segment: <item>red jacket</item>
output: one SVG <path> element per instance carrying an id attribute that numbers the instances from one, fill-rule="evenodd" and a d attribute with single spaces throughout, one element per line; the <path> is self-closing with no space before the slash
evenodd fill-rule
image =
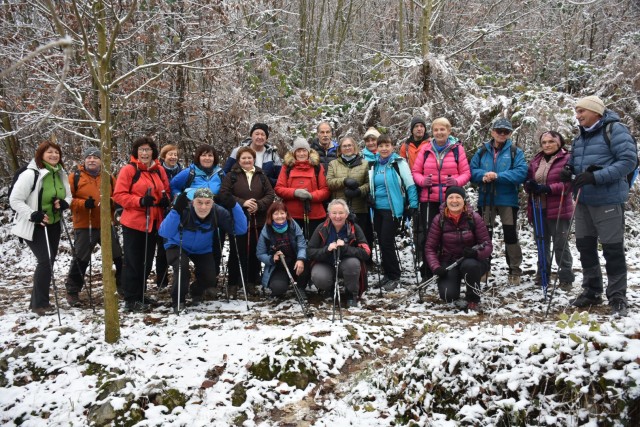
<path id="1" fill-rule="evenodd" d="M 275 188 L 275 192 L 284 202 L 292 218 L 299 219 L 304 219 L 304 203 L 293 195 L 296 189 L 306 189 L 311 193 L 312 197 L 310 204 L 310 211 L 308 214 L 308 219 L 322 219 L 326 218 L 326 212 L 322 203 L 330 197 L 330 191 L 327 184 L 323 166 L 319 166 L 320 169 L 316 177 L 315 165 L 319 165 L 319 156 L 315 150 L 311 150 L 309 160 L 301 162 L 295 161 L 292 153 L 286 153 L 284 164 L 279 175 Z"/>
<path id="2" fill-rule="evenodd" d="M 100 229 L 100 209 L 99 205 L 100 199 L 101 173 L 94 177 L 86 172 L 84 165 L 78 166 L 79 176 L 76 189 L 76 171 L 69 174 L 69 182 L 73 199 L 71 203 L 71 208 L 74 228 L 78 229 L 89 228 L 89 222 L 91 222 L 91 228 Z M 85 201 L 90 197 L 95 200 L 96 207 L 90 210 L 85 207 Z M 115 179 L 111 177 L 110 189 L 112 195 L 115 185 Z M 113 203 L 112 205 L 112 213 L 113 211 Z"/>
<path id="3" fill-rule="evenodd" d="M 163 196 L 163 190 L 169 199 L 171 194 L 168 178 L 164 169 L 156 159 L 149 169 L 132 156 L 129 164 L 122 168 L 118 176 L 113 196 L 113 200 L 124 208 L 120 220 L 121 224 L 132 229 L 145 232 L 146 222 L 146 208 L 140 205 L 140 200 L 146 193 L 151 188 L 151 193 L 157 204 Z M 149 231 L 157 230 L 163 220 L 164 208 L 158 206 L 149 207 Z M 141 170 L 137 182 L 132 183 L 137 169 Z"/>

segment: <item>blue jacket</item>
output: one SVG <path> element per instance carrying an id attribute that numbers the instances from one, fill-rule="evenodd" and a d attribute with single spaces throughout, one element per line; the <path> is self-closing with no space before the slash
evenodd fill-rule
<path id="1" fill-rule="evenodd" d="M 282 161 L 279 156 L 275 147 L 265 143 L 265 150 L 263 158 L 263 163 L 260 167 L 265 175 L 268 177 L 273 187 L 275 187 L 282 165 Z M 240 147 L 251 145 L 251 138 L 246 138 L 239 147 L 234 148 L 224 165 L 223 170 L 225 174 L 229 172 L 235 164 L 237 152 Z"/>
<path id="2" fill-rule="evenodd" d="M 207 187 L 212 191 L 214 195 L 218 195 L 222 180 L 225 174 L 219 166 L 214 167 L 212 174 L 208 175 L 193 163 L 189 167 L 184 169 L 175 176 L 170 182 L 171 192 L 174 197 L 186 190 L 190 200 L 193 200 L 193 195 L 197 189 Z M 188 188 L 185 188 L 190 175 L 190 171 L 194 171 L 195 174 L 193 179 Z"/>
<path id="3" fill-rule="evenodd" d="M 404 211 L 404 206 L 405 192 L 408 196 L 409 208 L 418 208 L 418 196 L 417 189 L 414 183 L 411 172 L 406 160 L 395 153 L 392 153 L 389 160 L 385 165 L 381 165 L 378 157 L 369 169 L 370 195 L 375 199 L 375 192 L 374 175 L 384 171 L 387 194 L 394 218 L 402 218 Z M 398 165 L 399 175 L 396 171 L 396 169 L 393 165 L 394 163 Z"/>
<path id="4" fill-rule="evenodd" d="M 493 145 L 493 140 L 484 143 L 477 151 L 470 162 L 471 174 L 471 182 L 478 184 L 479 188 L 478 199 L 478 206 L 508 206 L 519 207 L 518 195 L 520 186 L 527 178 L 528 166 L 522 150 L 516 147 L 515 155 L 513 161 L 513 168 L 511 167 L 512 161 L 511 152 L 512 140 L 508 139 L 494 160 L 495 151 Z M 490 183 L 483 183 L 482 179 L 486 172 L 497 172 L 498 177 L 494 185 Z"/>
<path id="5" fill-rule="evenodd" d="M 262 277 L 262 287 L 267 288 L 269 283 L 270 277 L 277 265 L 273 260 L 273 255 L 275 251 L 272 246 L 271 236 L 276 232 L 270 229 L 271 225 L 265 225 L 262 230 L 259 237 L 256 248 L 256 255 L 259 261 L 265 265 Z M 296 260 L 301 260 L 306 261 L 307 258 L 306 253 L 307 243 L 304 237 L 303 231 L 295 221 L 291 220 L 289 223 L 287 232 L 292 246 L 292 251 L 296 253 Z"/>
<path id="6" fill-rule="evenodd" d="M 372 152 L 368 149 L 365 147 L 362 151 L 361 153 L 364 159 L 370 163 L 371 163 L 375 162 L 378 156 L 377 154 Z"/>
<path id="7" fill-rule="evenodd" d="M 172 209 L 160 225 L 158 234 L 165 239 L 164 245 L 166 249 L 179 246 L 182 240 L 182 250 L 187 254 L 205 254 L 219 251 L 220 246 L 218 226 L 228 234 L 245 234 L 247 230 L 246 219 L 242 221 L 232 221 L 229 211 L 220 206 L 214 204 L 213 208 L 209 216 L 204 219 L 199 218 L 192 207 L 185 209 L 182 214 L 182 222 L 180 213 Z M 237 217 L 235 211 L 233 217 Z M 182 230 L 182 239 L 180 235 Z"/>
<path id="8" fill-rule="evenodd" d="M 611 147 L 607 145 L 604 134 L 606 124 L 620 122 L 619 116 L 611 110 L 607 109 L 598 124 L 589 132 L 580 126 L 580 133 L 573 141 L 571 157 L 568 163 L 572 166 L 576 175 L 586 171 L 588 167 L 594 165 L 602 167 L 602 169 L 593 172 L 597 185 L 585 185 L 577 202 L 593 206 L 599 206 L 624 203 L 628 199 L 629 191 L 629 186 L 625 178 L 635 167 L 637 160 L 636 147 L 633 139 L 626 127 L 619 124 L 612 124 L 610 139 Z"/>

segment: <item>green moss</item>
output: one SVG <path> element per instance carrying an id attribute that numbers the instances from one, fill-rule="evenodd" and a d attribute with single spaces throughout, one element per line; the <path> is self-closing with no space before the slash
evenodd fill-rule
<path id="1" fill-rule="evenodd" d="M 233 407 L 238 407 L 245 403 L 247 397 L 246 392 L 246 388 L 245 383 L 237 383 L 233 388 L 233 392 L 231 398 L 231 402 Z"/>

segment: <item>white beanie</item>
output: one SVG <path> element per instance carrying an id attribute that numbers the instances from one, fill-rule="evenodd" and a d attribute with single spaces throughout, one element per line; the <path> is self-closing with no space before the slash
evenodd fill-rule
<path id="1" fill-rule="evenodd" d="M 295 154 L 296 149 L 304 149 L 308 151 L 310 151 L 310 146 L 308 142 L 302 137 L 298 137 L 294 140 L 292 150 Z"/>
<path id="2" fill-rule="evenodd" d="M 366 139 L 371 136 L 375 138 L 375 139 L 379 138 L 381 134 L 380 133 L 375 127 L 369 127 L 365 134 L 364 133 L 363 139 Z"/>
<path id="3" fill-rule="evenodd" d="M 599 97 L 595 96 L 588 96 L 579 100 L 576 104 L 576 108 L 580 107 L 594 112 L 602 116 L 606 108 L 604 103 Z"/>

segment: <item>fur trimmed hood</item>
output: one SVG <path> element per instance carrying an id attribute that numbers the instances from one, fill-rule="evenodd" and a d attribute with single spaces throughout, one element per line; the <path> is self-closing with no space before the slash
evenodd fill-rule
<path id="1" fill-rule="evenodd" d="M 312 148 L 309 152 L 309 163 L 313 166 L 320 164 L 320 157 L 317 151 Z M 289 168 L 293 167 L 296 161 L 295 157 L 293 152 L 289 151 L 285 155 L 283 164 Z"/>

